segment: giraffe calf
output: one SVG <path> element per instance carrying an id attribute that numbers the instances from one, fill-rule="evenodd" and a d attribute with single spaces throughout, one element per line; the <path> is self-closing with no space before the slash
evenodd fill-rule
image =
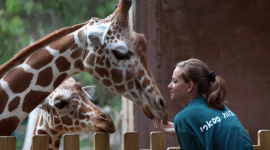
<path id="1" fill-rule="evenodd" d="M 89 100 L 93 99 L 91 98 L 95 91 L 95 86 L 82 87 L 80 83 L 76 82 L 72 77 L 66 80 L 56 89 L 39 105 L 40 109 L 38 118 L 36 124 L 34 135 L 43 134 L 47 134 L 49 137 L 49 148 L 54 150 L 59 148 L 61 136 L 65 133 L 70 132 L 87 132 L 91 131 L 100 132 L 115 133 L 115 127 L 113 122 L 109 115 L 105 114 L 96 106 Z"/>

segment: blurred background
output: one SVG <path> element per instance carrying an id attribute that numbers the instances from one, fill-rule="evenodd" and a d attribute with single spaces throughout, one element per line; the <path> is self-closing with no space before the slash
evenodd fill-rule
<path id="1" fill-rule="evenodd" d="M 112 13 L 115 9 L 114 5 L 119 1 L 117 0 L 45 0 L 0 0 L 0 65 L 1 65 L 8 61 L 22 49 L 49 34 L 64 27 L 66 27 L 85 22 L 89 20 L 93 17 L 104 18 Z M 96 85 L 96 91 L 93 98 L 93 102 L 101 108 L 106 113 L 110 114 L 116 124 L 119 119 L 119 116 L 121 108 L 121 96 L 109 90 L 102 85 L 88 73 L 80 73 L 72 77 L 84 86 Z M 28 119 L 27 117 L 13 134 L 16 138 L 17 143 L 16 145 L 16 149 L 21 150 L 23 146 Z M 81 149 L 88 149 L 92 147 L 93 133 L 85 133 L 80 135 L 81 140 L 80 145 Z M 111 141 L 112 145 L 111 150 L 118 150 L 121 142 Z M 117 134 L 112 135 L 114 140 L 121 140 L 121 137 L 116 136 L 121 134 Z M 117 131 L 121 131 L 119 125 Z"/>

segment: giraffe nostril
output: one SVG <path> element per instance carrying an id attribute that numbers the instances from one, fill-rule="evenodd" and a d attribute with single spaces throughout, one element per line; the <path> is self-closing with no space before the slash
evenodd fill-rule
<path id="1" fill-rule="evenodd" d="M 159 104 L 161 107 L 161 108 L 165 109 L 166 107 L 165 102 L 164 104 L 163 99 L 159 98 Z"/>
<path id="2" fill-rule="evenodd" d="M 107 119 L 112 119 L 110 115 L 106 116 L 109 118 Z"/>
<path id="3" fill-rule="evenodd" d="M 105 114 L 101 114 L 100 117 L 101 120 L 107 120 L 111 117 L 110 116 Z"/>

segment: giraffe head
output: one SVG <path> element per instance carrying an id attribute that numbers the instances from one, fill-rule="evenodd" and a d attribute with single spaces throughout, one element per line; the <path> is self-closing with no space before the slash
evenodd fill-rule
<path id="1" fill-rule="evenodd" d="M 42 110 L 40 115 L 47 116 L 42 119 L 45 121 L 40 121 L 40 126 L 44 126 L 46 123 L 50 130 L 58 133 L 59 134 L 66 132 L 84 132 L 93 131 L 100 132 L 115 133 L 115 127 L 113 122 L 109 115 L 103 113 L 98 107 L 93 104 L 90 100 L 95 91 L 95 87 L 93 86 L 82 87 L 80 83 L 76 82 L 72 77 L 66 80 L 43 101 L 39 106 Z M 37 127 L 37 131 L 39 130 Z"/>
<path id="2" fill-rule="evenodd" d="M 87 50 L 84 56 L 84 70 L 90 73 L 104 85 L 110 89 L 120 94 L 129 99 L 141 107 L 146 116 L 152 119 L 153 117 L 167 121 L 168 117 L 166 102 L 159 90 L 152 74 L 148 66 L 146 52 L 147 43 L 144 36 L 133 31 L 129 24 L 128 12 L 131 5 L 131 0 L 121 0 L 118 5 L 118 7 L 113 14 L 104 19 L 92 18 L 87 25 L 86 30 L 87 36 L 86 34 L 87 40 L 86 44 Z"/>

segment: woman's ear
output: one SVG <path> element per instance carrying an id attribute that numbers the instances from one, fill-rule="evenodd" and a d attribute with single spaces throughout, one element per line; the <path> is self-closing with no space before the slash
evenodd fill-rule
<path id="1" fill-rule="evenodd" d="M 189 88 L 188 86 L 187 92 L 192 92 L 194 88 L 194 83 L 195 82 L 191 81 L 187 84 L 189 84 Z"/>

